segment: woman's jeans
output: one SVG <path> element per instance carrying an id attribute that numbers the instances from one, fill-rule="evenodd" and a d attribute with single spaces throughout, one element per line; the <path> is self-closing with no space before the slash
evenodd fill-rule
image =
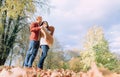
<path id="1" fill-rule="evenodd" d="M 48 49 L 49 51 L 49 46 L 47 45 L 41 45 L 42 53 L 38 64 L 38 68 L 43 69 L 43 67 L 44 61 L 47 55 Z"/>
<path id="2" fill-rule="evenodd" d="M 31 40 L 29 44 L 29 48 L 26 55 L 24 63 L 24 66 L 28 67 L 32 67 L 32 64 L 37 54 L 39 46 L 39 41 L 37 41 Z"/>

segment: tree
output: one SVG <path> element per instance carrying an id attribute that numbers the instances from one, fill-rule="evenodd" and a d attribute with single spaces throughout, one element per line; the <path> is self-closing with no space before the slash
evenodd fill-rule
<path id="1" fill-rule="evenodd" d="M 96 64 L 100 67 L 104 67 L 109 69 L 110 70 L 116 71 L 120 70 L 120 66 L 119 65 L 120 63 L 116 56 L 109 51 L 108 42 L 105 40 L 104 39 L 101 43 L 94 46 L 93 49 L 96 53 L 95 54 L 95 58 Z"/>
<path id="2" fill-rule="evenodd" d="M 95 62 L 95 51 L 94 53 L 93 47 L 101 42 L 104 38 L 103 29 L 101 27 L 97 26 L 94 26 L 90 28 L 87 33 L 85 37 L 85 40 L 83 44 L 83 52 L 80 53 L 82 60 L 85 65 L 84 64 L 84 69 L 85 69 L 89 68 L 92 62 Z"/>
<path id="3" fill-rule="evenodd" d="M 71 58 L 72 59 L 68 62 L 69 64 L 69 68 L 74 71 L 79 72 L 80 70 L 84 71 L 82 70 L 84 65 L 83 63 L 82 63 L 80 58 L 78 57 L 75 57 Z"/>
<path id="4" fill-rule="evenodd" d="M 112 70 L 118 67 L 119 63 L 114 55 L 110 52 L 109 48 L 109 44 L 106 39 L 105 40 L 104 33 L 102 27 L 98 26 L 94 26 L 89 29 L 85 38 L 85 41 L 83 45 L 84 45 L 83 48 L 83 52 L 81 52 L 81 59 L 84 64 L 83 70 L 84 68 L 85 70 L 89 68 L 90 68 L 90 66 L 92 62 L 96 62 L 97 65 L 101 67 L 105 67 L 111 70 Z"/>
<path id="5" fill-rule="evenodd" d="M 11 51 L 6 61 L 5 65 L 9 65 L 9 66 L 13 65 L 16 66 L 17 65 L 18 67 L 18 64 L 16 64 L 16 60 L 20 62 L 19 64 L 21 67 L 23 63 L 25 58 L 26 53 L 28 49 L 29 44 L 28 46 L 29 40 L 29 34 L 30 36 L 29 26 L 25 26 L 23 29 L 18 32 L 18 36 L 17 36 L 15 41 L 13 50 Z M 17 61 L 17 63 L 18 63 L 18 62 Z"/>
<path id="6" fill-rule="evenodd" d="M 24 28 L 24 27 L 28 25 L 27 18 L 33 15 L 34 14 L 36 5 L 34 4 L 39 4 L 40 7 L 43 7 L 45 5 L 46 7 L 46 2 L 41 0 L 0 0 L 0 24 L 1 22 L 0 27 L 2 27 L 2 30 L 0 30 L 1 31 L 2 31 L 0 36 L 1 40 L 0 41 L 1 46 L 0 47 L 0 65 L 3 65 L 5 62 L 11 50 L 14 46 L 16 39 L 20 30 Z"/>
<path id="7" fill-rule="evenodd" d="M 80 55 L 79 54 L 80 50 L 72 49 L 70 50 L 64 50 L 64 52 L 65 60 L 68 61 L 72 58 L 79 57 Z"/>

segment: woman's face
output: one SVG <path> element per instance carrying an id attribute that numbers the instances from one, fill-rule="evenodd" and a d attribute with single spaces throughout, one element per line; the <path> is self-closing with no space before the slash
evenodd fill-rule
<path id="1" fill-rule="evenodd" d="M 47 28 L 47 22 L 45 22 L 44 21 L 43 26 Z"/>

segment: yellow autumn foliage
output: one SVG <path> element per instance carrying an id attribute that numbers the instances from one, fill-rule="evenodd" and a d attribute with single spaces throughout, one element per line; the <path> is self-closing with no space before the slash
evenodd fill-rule
<path id="1" fill-rule="evenodd" d="M 8 11 L 7 12 L 7 17 L 11 17 L 16 18 L 16 17 L 25 15 L 27 13 L 33 13 L 35 10 L 35 5 L 33 4 L 33 0 L 6 0 L 4 5 L 1 7 L 0 8 L 1 9 L 0 12 Z"/>
<path id="2" fill-rule="evenodd" d="M 77 72 L 83 69 L 83 64 L 80 59 L 81 58 L 73 58 L 67 63 L 69 63 L 69 67 L 72 71 L 73 70 Z"/>

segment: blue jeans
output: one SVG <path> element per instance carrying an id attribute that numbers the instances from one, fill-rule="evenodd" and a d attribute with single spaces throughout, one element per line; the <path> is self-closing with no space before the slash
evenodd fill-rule
<path id="1" fill-rule="evenodd" d="M 28 67 L 32 67 L 32 64 L 37 54 L 39 46 L 39 41 L 37 41 L 31 40 L 29 44 L 29 48 L 26 55 L 24 63 L 24 66 Z"/>
<path id="2" fill-rule="evenodd" d="M 41 45 L 42 53 L 38 64 L 38 68 L 43 69 L 43 67 L 44 61 L 47 55 L 48 49 L 49 51 L 49 46 L 47 45 Z"/>

